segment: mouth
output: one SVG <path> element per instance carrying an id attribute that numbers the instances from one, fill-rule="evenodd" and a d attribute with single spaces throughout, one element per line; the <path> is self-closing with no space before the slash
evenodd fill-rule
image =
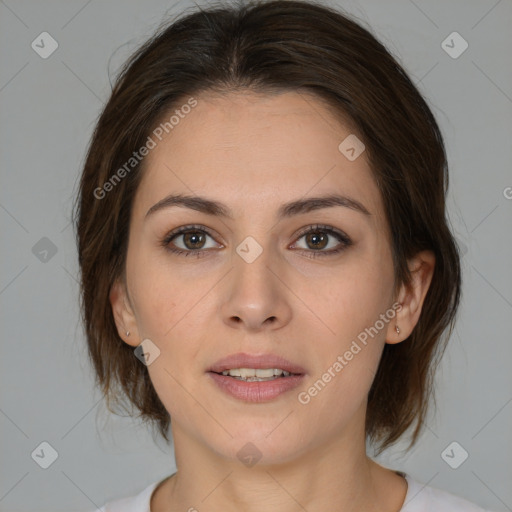
<path id="1" fill-rule="evenodd" d="M 218 361 L 206 371 L 217 385 L 219 389 L 231 397 L 247 402 L 268 402 L 298 386 L 303 380 L 306 373 L 303 368 L 280 357 L 269 354 L 257 356 L 245 354 L 235 354 Z"/>
<path id="2" fill-rule="evenodd" d="M 227 369 L 221 372 L 212 372 L 219 375 L 232 377 L 234 379 L 246 382 L 263 382 L 270 381 L 291 376 L 301 375 L 302 374 L 292 373 L 282 369 L 278 368 L 259 369 L 253 368 L 238 368 L 234 369 Z"/>
<path id="3" fill-rule="evenodd" d="M 271 377 L 275 376 L 279 377 L 282 373 L 291 374 L 305 374 L 306 372 L 302 367 L 295 363 L 293 363 L 280 356 L 272 354 L 267 354 L 255 355 L 243 353 L 236 353 L 221 359 L 217 361 L 206 370 L 208 371 L 220 374 L 227 371 L 233 377 L 246 377 L 257 376 L 261 378 Z M 258 372 L 259 370 L 263 370 L 268 373 L 256 375 L 254 371 Z M 271 369 L 275 374 L 269 374 Z"/>

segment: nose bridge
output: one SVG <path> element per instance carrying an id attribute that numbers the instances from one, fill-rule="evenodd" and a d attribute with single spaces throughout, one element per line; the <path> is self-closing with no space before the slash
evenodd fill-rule
<path id="1" fill-rule="evenodd" d="M 261 296 L 260 300 L 263 300 L 265 295 L 272 296 L 279 292 L 276 290 L 275 275 L 276 271 L 271 272 L 270 268 L 278 266 L 270 240 L 261 243 L 251 236 L 247 236 L 236 248 L 233 257 L 233 261 L 235 267 L 233 271 L 234 285 L 242 294 L 247 295 Z M 258 239 L 262 242 L 262 236 Z"/>
<path id="2" fill-rule="evenodd" d="M 271 324 L 277 326 L 281 326 L 288 322 L 291 314 L 285 287 L 279 277 L 280 262 L 271 242 L 271 237 L 264 237 L 263 233 L 260 238 L 261 244 L 254 236 L 248 236 L 236 246 L 233 255 L 233 262 L 234 268 L 230 274 L 227 298 L 222 307 L 224 320 L 233 326 L 243 323 L 247 328 L 256 329 L 262 328 L 264 324 Z"/>

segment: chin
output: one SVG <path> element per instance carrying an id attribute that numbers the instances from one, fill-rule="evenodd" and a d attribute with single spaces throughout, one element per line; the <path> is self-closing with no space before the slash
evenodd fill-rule
<path id="1" fill-rule="evenodd" d="M 209 440 L 211 448 L 225 458 L 242 464 L 249 468 L 255 465 L 276 465 L 288 463 L 296 459 L 305 450 L 305 444 L 298 431 L 294 434 L 290 429 L 290 424 L 287 429 L 278 430 L 283 426 L 273 418 L 266 421 L 259 420 L 258 424 L 246 422 L 241 422 L 237 425 L 231 424 L 228 429 L 233 437 L 219 445 L 219 436 Z"/>

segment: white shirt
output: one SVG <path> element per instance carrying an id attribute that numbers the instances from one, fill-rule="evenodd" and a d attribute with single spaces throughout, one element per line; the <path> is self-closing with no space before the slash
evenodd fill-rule
<path id="1" fill-rule="evenodd" d="M 407 474 L 401 473 L 405 478 L 408 484 L 408 488 L 403 505 L 399 512 L 492 512 L 468 501 L 445 491 L 422 484 L 408 476 Z M 154 491 L 161 481 L 152 483 L 148 486 L 137 495 L 108 502 L 101 509 L 102 512 L 151 512 L 150 507 L 150 501 Z"/>

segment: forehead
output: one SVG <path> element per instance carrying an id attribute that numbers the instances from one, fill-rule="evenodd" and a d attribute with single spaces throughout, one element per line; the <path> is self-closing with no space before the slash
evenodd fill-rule
<path id="1" fill-rule="evenodd" d="M 353 197 L 363 203 L 376 221 L 381 214 L 380 197 L 364 152 L 352 162 L 340 151 L 339 146 L 347 137 L 355 135 L 354 130 L 346 121 L 342 121 L 318 98 L 297 91 L 277 94 L 233 93 L 221 96 L 205 95 L 196 98 L 197 105 L 180 116 L 178 121 L 160 141 L 154 137 L 156 145 L 147 156 L 134 207 L 143 215 L 154 204 L 170 193 L 194 194 L 220 200 L 241 216 L 247 211 L 259 211 L 264 204 L 267 211 L 277 210 L 282 203 L 306 196 L 339 193 Z"/>

